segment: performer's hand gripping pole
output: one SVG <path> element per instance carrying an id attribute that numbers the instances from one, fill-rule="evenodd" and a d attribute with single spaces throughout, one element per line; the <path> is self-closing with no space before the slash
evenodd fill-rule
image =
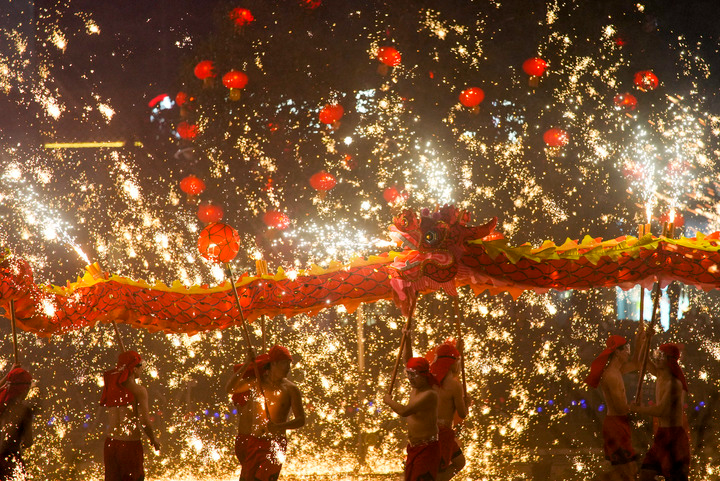
<path id="1" fill-rule="evenodd" d="M 417 303 L 417 292 L 411 299 L 410 309 L 404 329 L 402 334 L 400 346 L 394 367 L 390 383 L 387 394 L 392 395 L 393 390 L 398 370 L 406 342 L 408 342 L 406 333 L 410 331 L 412 324 L 412 319 Z"/>
<path id="2" fill-rule="evenodd" d="M 241 330 L 253 364 L 254 373 L 257 381 L 258 389 L 262 395 L 266 414 L 268 421 L 270 420 L 268 405 L 266 396 L 262 387 L 260 374 L 256 363 L 255 362 L 255 351 L 249 333 L 240 300 L 235 283 L 234 276 L 231 268 L 228 262 L 226 266 L 227 273 L 230 279 L 232 289 L 237 305 L 241 322 Z"/>
<path id="3" fill-rule="evenodd" d="M 635 397 L 635 403 L 640 404 L 642 391 L 642 386 L 647 369 L 647 363 L 649 355 L 650 343 L 659 315 L 659 303 L 661 295 L 661 283 L 659 278 L 653 291 L 653 304 L 650 324 L 645 327 L 645 344 L 640 344 L 642 349 L 638 381 Z M 663 226 L 663 231 L 662 235 L 673 238 L 674 229 L 672 224 Z M 641 323 L 640 328 L 643 328 Z"/>

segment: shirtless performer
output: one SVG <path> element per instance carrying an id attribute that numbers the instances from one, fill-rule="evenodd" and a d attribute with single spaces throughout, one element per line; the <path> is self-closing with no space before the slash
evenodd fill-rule
<path id="1" fill-rule="evenodd" d="M 142 431 L 147 435 L 155 451 L 159 451 L 160 446 L 154 435 L 149 413 L 149 405 L 147 389 L 136 382 L 141 376 L 143 367 L 141 357 L 134 351 L 126 351 L 120 354 L 116 369 L 104 373 L 105 383 L 100 404 L 108 408 L 108 421 L 104 451 L 105 481 L 139 481 L 144 479 Z"/>
<path id="2" fill-rule="evenodd" d="M 238 436 L 236 440 L 236 454 L 242 466 L 240 481 L 274 481 L 278 479 L 285 457 L 285 452 L 287 444 L 286 431 L 299 428 L 305 425 L 305 415 L 301 394 L 297 386 L 286 378 L 289 372 L 292 359 L 290 352 L 284 347 L 275 345 L 267 354 L 258 356 L 254 361 L 260 374 L 262 393 L 257 392 L 257 384 L 252 363 L 248 363 L 243 369 L 238 369 L 226 385 L 226 390 L 236 400 L 246 392 L 251 391 L 245 403 L 238 403 Z M 264 404 L 267 399 L 267 410 Z M 293 417 L 289 419 L 291 410 Z"/>
<path id="3" fill-rule="evenodd" d="M 604 397 L 607 408 L 607 412 L 603 424 L 603 434 L 605 457 L 611 462 L 612 468 L 610 472 L 597 476 L 596 480 L 619 480 L 626 481 L 636 480 L 638 455 L 631 445 L 631 433 L 628 415 L 630 411 L 623 378 L 623 374 L 637 369 L 636 357 L 630 358 L 630 347 L 625 338 L 617 335 L 610 335 L 606 343 L 606 349 L 591 363 L 591 372 L 584 381 L 592 387 L 600 387 Z"/>
<path id="4" fill-rule="evenodd" d="M 435 387 L 439 397 L 438 410 L 438 423 L 441 460 L 439 471 L 438 480 L 445 481 L 452 479 L 465 465 L 465 459 L 461 449 L 455 437 L 455 432 L 453 428 L 453 422 L 456 412 L 460 419 L 464 419 L 468 414 L 467 407 L 468 403 L 461 383 L 458 379 L 460 368 L 459 363 L 460 353 L 452 342 L 447 341 L 436 348 L 434 360 L 430 367 L 430 371 L 440 384 Z"/>
<path id="5" fill-rule="evenodd" d="M 438 394 L 438 435 L 440 454 L 440 465 L 437 479 L 443 481 L 451 480 L 464 466 L 466 461 L 456 438 L 453 423 L 456 411 L 460 419 L 464 419 L 467 415 L 467 400 L 463 392 L 463 388 L 458 379 L 460 367 L 459 363 L 460 353 L 452 342 L 447 341 L 435 349 L 430 370 L 437 382 L 433 387 Z M 412 330 L 403 330 L 407 341 L 404 345 L 403 356 L 406 364 L 412 356 Z"/>
<path id="6" fill-rule="evenodd" d="M 690 457 L 688 438 L 683 421 L 685 397 L 687 386 L 684 374 L 678 363 L 680 350 L 677 344 L 668 343 L 660 346 L 655 354 L 655 359 L 648 362 L 648 370 L 656 376 L 656 403 L 651 406 L 639 406 L 634 404 L 630 406 L 631 411 L 656 417 L 659 421 L 653 444 L 642 462 L 639 481 L 651 481 L 660 475 L 667 481 L 688 481 Z"/>
<path id="7" fill-rule="evenodd" d="M 407 446 L 407 457 L 405 465 L 405 481 L 436 481 L 440 460 L 440 455 L 438 439 L 437 415 L 438 405 L 438 393 L 432 388 L 436 381 L 430 372 L 429 362 L 425 358 L 415 357 L 407 361 L 406 370 L 411 389 L 408 405 L 404 405 L 393 400 L 391 394 L 386 394 L 382 400 L 397 414 L 407 419 L 409 442 Z"/>

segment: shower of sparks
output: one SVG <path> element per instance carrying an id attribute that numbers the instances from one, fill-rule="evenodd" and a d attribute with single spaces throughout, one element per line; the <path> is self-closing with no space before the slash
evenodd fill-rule
<path id="1" fill-rule="evenodd" d="M 645 216 L 650 219 L 657 201 L 656 195 L 658 188 L 658 181 L 656 174 L 656 166 L 661 160 L 656 146 L 648 140 L 648 134 L 643 128 L 637 127 L 634 138 L 624 152 L 621 160 L 622 166 L 629 184 L 629 190 L 638 197 L 640 202 L 645 208 Z"/>

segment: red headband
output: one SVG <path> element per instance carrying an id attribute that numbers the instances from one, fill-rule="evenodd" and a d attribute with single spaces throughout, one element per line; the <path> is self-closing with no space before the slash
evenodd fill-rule
<path id="1" fill-rule="evenodd" d="M 119 354 L 116 368 L 103 373 L 104 385 L 100 401 L 101 405 L 109 407 L 131 405 L 135 400 L 134 396 L 121 385 L 128 380 L 131 370 L 143 362 L 137 352 L 133 351 L 126 351 Z"/>
<path id="2" fill-rule="evenodd" d="M 125 351 L 120 354 L 118 358 L 117 369 L 121 370 L 131 369 L 142 363 L 142 360 L 138 353 L 134 351 Z"/>
<path id="3" fill-rule="evenodd" d="M 667 343 L 659 346 L 659 350 L 665 354 L 667 359 L 667 365 L 673 376 L 680 380 L 683 386 L 683 388 L 687 393 L 688 389 L 686 379 L 682 370 L 678 363 L 678 359 L 680 355 L 680 348 L 677 344 L 671 343 Z"/>
<path id="4" fill-rule="evenodd" d="M 430 371 L 430 367 L 429 363 L 426 358 L 420 357 L 414 357 L 408 361 L 406 366 L 407 370 L 413 371 L 422 376 L 425 377 L 430 385 L 437 384 L 437 381 Z"/>
<path id="5" fill-rule="evenodd" d="M 598 387 L 601 377 L 610 356 L 616 349 L 625 345 L 627 341 L 624 337 L 617 335 L 611 335 L 606 342 L 606 348 L 591 364 L 590 373 L 585 380 L 587 384 L 594 388 Z"/>
<path id="6" fill-rule="evenodd" d="M 275 362 L 283 360 L 287 360 L 292 361 L 292 356 L 289 350 L 285 347 L 278 345 L 274 345 L 268 352 L 270 362 Z"/>
<path id="7" fill-rule="evenodd" d="M 440 345 L 435 352 L 434 359 L 430 367 L 430 370 L 434 377 L 437 379 L 438 383 L 442 383 L 451 367 L 456 361 L 460 357 L 460 353 L 452 343 L 448 341 Z"/>

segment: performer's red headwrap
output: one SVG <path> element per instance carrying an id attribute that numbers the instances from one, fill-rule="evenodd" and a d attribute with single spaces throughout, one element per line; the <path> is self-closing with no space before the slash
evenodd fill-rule
<path id="1" fill-rule="evenodd" d="M 278 345 L 274 345 L 268 352 L 270 362 L 275 362 L 283 360 L 287 360 L 292 361 L 292 356 L 289 350 L 285 347 Z"/>
<path id="2" fill-rule="evenodd" d="M 688 389 L 685 376 L 681 368 L 678 363 L 678 361 L 680 354 L 680 346 L 674 343 L 667 343 L 660 346 L 659 350 L 665 354 L 667 359 L 667 363 L 672 375 L 681 381 L 684 390 L 688 392 Z"/>
<path id="3" fill-rule="evenodd" d="M 451 367 L 460 357 L 460 353 L 451 341 L 447 341 L 440 345 L 435 352 L 435 357 L 430 367 L 430 371 L 439 383 L 442 383 Z"/>
<path id="4" fill-rule="evenodd" d="M 608 360 L 613 352 L 617 349 L 625 345 L 627 341 L 624 337 L 617 335 L 610 335 L 606 343 L 606 348 L 591 364 L 590 373 L 585 380 L 587 384 L 594 388 L 598 387 L 603 371 L 607 364 Z"/>
<path id="5" fill-rule="evenodd" d="M 11 370 L 8 376 L 6 384 L 2 390 L 0 390 L 0 414 L 2 414 L 11 402 L 19 398 L 23 399 L 31 387 L 32 377 L 26 370 L 18 367 Z"/>
<path id="6" fill-rule="evenodd" d="M 119 355 L 117 365 L 115 369 L 107 371 L 103 374 L 104 384 L 100 402 L 102 405 L 108 407 L 129 405 L 134 402 L 134 396 L 121 385 L 123 382 L 127 381 L 133 369 L 142 363 L 142 359 L 136 351 L 125 351 Z"/>
<path id="7" fill-rule="evenodd" d="M 407 362 L 406 369 L 414 372 L 421 376 L 425 377 L 430 385 L 439 384 L 435 378 L 430 371 L 430 367 L 429 363 L 426 358 L 420 357 L 414 357 Z"/>

